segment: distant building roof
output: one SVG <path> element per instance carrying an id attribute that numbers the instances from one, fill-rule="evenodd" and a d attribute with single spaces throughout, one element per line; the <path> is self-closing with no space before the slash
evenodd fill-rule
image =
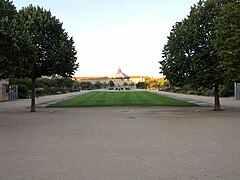
<path id="1" fill-rule="evenodd" d="M 73 80 L 79 80 L 83 81 L 86 80 L 84 81 L 91 80 L 107 80 L 112 78 L 113 77 L 101 76 L 92 76 L 88 77 L 72 77 Z M 151 77 L 145 76 L 128 76 L 129 79 L 144 79 L 149 78 Z M 157 80 L 161 80 L 165 78 L 152 78 L 150 79 Z"/>
<path id="2" fill-rule="evenodd" d="M 130 76 L 130 78 L 135 79 L 144 78 L 144 76 Z"/>
<path id="3" fill-rule="evenodd" d="M 122 72 L 120 68 L 111 76 L 110 77 L 110 78 L 115 79 L 126 79 L 130 78 L 130 77 Z"/>
<path id="4" fill-rule="evenodd" d="M 106 76 L 101 77 L 103 76 L 92 76 L 90 77 L 74 77 L 71 79 L 78 80 L 83 80 L 81 81 L 86 80 L 105 80 L 109 78 Z"/>
<path id="5" fill-rule="evenodd" d="M 160 80 L 165 78 L 155 78 L 147 76 L 129 76 L 122 72 L 122 71 L 119 67 L 118 70 L 111 76 L 98 76 L 82 77 L 75 77 L 71 78 L 74 80 L 85 81 L 102 81 L 100 80 L 104 81 L 114 79 L 130 79 L 135 80 L 135 81 L 140 79 L 140 81 L 144 79 L 148 79 L 148 78 L 156 80 Z"/>

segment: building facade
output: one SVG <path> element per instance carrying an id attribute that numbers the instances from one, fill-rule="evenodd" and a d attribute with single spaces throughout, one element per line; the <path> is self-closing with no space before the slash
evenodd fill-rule
<path id="1" fill-rule="evenodd" d="M 127 74 L 123 73 L 121 69 L 119 68 L 118 67 L 117 71 L 110 76 L 98 77 L 73 77 L 74 80 L 78 80 L 80 82 L 90 82 L 93 84 L 95 84 L 97 82 L 109 84 L 110 81 L 113 81 L 115 87 L 123 87 L 124 85 L 128 86 L 129 84 L 132 88 L 134 83 L 134 86 L 138 83 L 141 82 L 146 82 L 148 78 L 149 79 L 153 79 L 151 77 L 145 76 L 128 76 Z M 158 80 L 160 78 L 153 78 L 154 80 Z M 160 79 L 162 79 L 161 77 Z"/>
<path id="2" fill-rule="evenodd" d="M 9 81 L 7 80 L 0 80 L 0 101 L 8 101 L 9 99 L 9 94 L 7 90 L 8 84 L 9 86 Z"/>
<path id="3" fill-rule="evenodd" d="M 125 82 L 128 84 L 133 83 L 135 84 L 139 82 L 145 82 L 145 81 L 147 77 L 141 76 L 129 76 L 129 78 L 125 79 L 118 78 L 118 79 L 110 77 L 105 76 L 103 77 L 73 77 L 73 79 L 78 81 L 81 82 L 92 82 L 90 83 L 95 84 L 97 82 L 103 83 L 107 83 L 107 84 L 112 80 L 116 86 L 122 86 L 124 83 Z"/>

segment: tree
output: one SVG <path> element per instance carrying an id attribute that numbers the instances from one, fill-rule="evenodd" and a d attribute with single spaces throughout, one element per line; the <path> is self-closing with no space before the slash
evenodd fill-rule
<path id="1" fill-rule="evenodd" d="M 34 53 L 31 42 L 29 38 L 29 34 L 26 30 L 25 21 L 21 18 L 14 5 L 8 0 L 0 0 L 0 40 L 1 38 L 0 45 L 0 78 L 22 78 L 27 77 L 25 70 L 29 68 L 28 64 L 27 59 L 31 59 L 31 58 Z"/>
<path id="2" fill-rule="evenodd" d="M 31 5 L 19 11 L 19 15 L 25 26 L 25 30 L 28 34 L 29 39 L 28 40 L 29 47 L 26 51 L 22 51 L 22 56 L 25 61 L 20 63 L 24 68 L 25 72 L 20 72 L 20 75 L 26 77 L 30 78 L 32 82 L 32 87 L 31 112 L 36 112 L 35 101 L 35 83 L 37 78 L 43 76 L 49 76 L 57 74 L 63 77 L 69 77 L 73 75 L 74 71 L 76 71 L 78 67 L 75 48 L 73 45 L 74 44 L 73 39 L 68 37 L 68 35 L 62 27 L 62 23 L 55 17 L 51 15 L 51 12 L 39 7 L 34 7 Z"/>
<path id="3" fill-rule="evenodd" d="M 131 87 L 135 86 L 135 83 L 134 82 L 130 82 L 129 85 Z"/>
<path id="4" fill-rule="evenodd" d="M 89 81 L 85 82 L 80 82 L 80 85 L 81 89 L 85 90 L 89 90 L 93 88 L 93 84 Z"/>
<path id="5" fill-rule="evenodd" d="M 163 59 L 160 63 L 162 72 L 170 82 L 173 85 L 181 86 L 188 84 L 196 88 L 204 87 L 207 88 L 214 88 L 215 92 L 215 103 L 214 110 L 220 110 L 219 91 L 219 86 L 224 83 L 225 76 L 221 65 L 222 59 L 218 54 L 214 47 L 213 43 L 217 21 L 222 7 L 229 2 L 225 0 L 205 1 L 200 0 L 198 4 L 193 6 L 189 16 L 181 22 L 176 23 L 171 32 L 167 43 L 164 47 L 163 54 Z"/>
<path id="6" fill-rule="evenodd" d="M 0 46 L 0 61 L 1 65 L 0 70 L 0 78 L 31 78 L 32 89 L 31 112 L 36 112 L 35 103 L 35 82 L 38 77 L 45 76 L 50 76 L 54 74 L 57 74 L 64 77 L 70 77 L 78 67 L 75 49 L 73 39 L 68 37 L 68 35 L 62 27 L 62 23 L 48 11 L 44 10 L 43 8 L 30 6 L 22 9 L 18 14 L 13 4 L 7 0 L 0 0 L 0 39 L 1 37 Z"/>
<path id="7" fill-rule="evenodd" d="M 39 78 L 37 79 L 35 84 L 37 88 L 51 88 L 57 86 L 56 81 L 55 83 L 55 79 L 53 79 L 41 77 L 42 78 Z"/>
<path id="8" fill-rule="evenodd" d="M 123 86 L 129 86 L 127 82 L 125 82 L 124 81 Z"/>
<path id="9" fill-rule="evenodd" d="M 94 86 L 93 84 L 94 89 L 101 89 L 102 85 L 103 84 L 99 81 L 98 81 L 96 82 L 95 82 Z"/>
<path id="10" fill-rule="evenodd" d="M 18 28 L 16 24 L 16 20 L 17 12 L 15 6 L 8 0 L 0 0 L 0 65 L 1 63 L 0 70 L 0 79 L 5 78 L 9 78 L 9 76 L 10 72 L 14 69 L 10 69 L 15 65 L 12 61 L 14 59 L 14 55 L 16 51 L 17 51 L 19 47 L 17 44 L 17 37 L 19 29 Z"/>
<path id="11" fill-rule="evenodd" d="M 223 60 L 221 64 L 224 70 L 227 74 L 228 79 L 231 79 L 235 81 L 239 81 L 240 79 L 240 2 L 236 0 L 236 1 L 229 3 L 224 7 L 220 13 L 220 14 L 216 28 L 216 37 L 214 40 L 214 44 L 218 54 Z"/>
<path id="12" fill-rule="evenodd" d="M 154 90 L 157 88 L 157 80 L 150 78 L 146 80 L 147 85 L 149 89 Z"/>
<path id="13" fill-rule="evenodd" d="M 168 84 L 170 82 L 166 79 L 160 79 L 159 81 L 158 79 L 157 85 L 159 86 L 163 86 Z"/>
<path id="14" fill-rule="evenodd" d="M 139 82 L 136 84 L 136 88 L 139 89 L 147 89 L 148 84 L 145 82 Z"/>
<path id="15" fill-rule="evenodd" d="M 74 87 L 74 91 L 80 91 L 80 82 L 78 80 L 74 80 L 73 85 Z"/>
<path id="16" fill-rule="evenodd" d="M 74 81 L 70 78 L 61 78 L 63 81 L 63 85 L 65 89 L 69 91 L 69 90 L 73 91 L 72 90 L 74 86 Z"/>
<path id="17" fill-rule="evenodd" d="M 115 85 L 113 81 L 111 79 L 108 84 L 110 88 L 111 87 L 114 87 Z"/>
<path id="18" fill-rule="evenodd" d="M 157 81 L 157 84 L 158 90 L 164 90 L 164 92 L 169 85 L 169 81 L 166 79 L 161 79 Z"/>
<path id="19" fill-rule="evenodd" d="M 107 82 L 103 82 L 102 84 L 103 88 L 106 88 L 108 86 Z"/>

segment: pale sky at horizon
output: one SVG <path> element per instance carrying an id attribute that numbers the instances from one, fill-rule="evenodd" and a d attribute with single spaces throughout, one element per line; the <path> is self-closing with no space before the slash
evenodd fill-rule
<path id="1" fill-rule="evenodd" d="M 74 40 L 79 64 L 79 68 L 74 76 L 110 76 L 120 67 L 124 73 L 130 76 L 138 75 L 145 76 L 161 77 L 158 61 L 162 59 L 162 50 L 173 25 L 178 21 L 180 21 L 188 15 L 190 11 L 190 7 L 198 2 L 198 0 L 169 0 L 165 1 L 161 0 L 13 0 L 13 4 L 16 6 L 18 10 L 31 4 L 42 7 L 47 10 L 51 11 L 52 15 L 57 17 L 63 23 L 63 27 Z"/>

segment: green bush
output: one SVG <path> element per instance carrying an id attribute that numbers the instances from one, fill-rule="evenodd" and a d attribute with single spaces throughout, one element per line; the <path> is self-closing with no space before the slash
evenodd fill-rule
<path id="1" fill-rule="evenodd" d="M 18 85 L 18 98 L 21 99 L 25 99 L 30 97 L 30 91 L 29 91 L 27 86 L 25 85 Z"/>
<path id="2" fill-rule="evenodd" d="M 67 93 L 66 89 L 57 87 L 58 88 L 53 87 L 55 88 L 44 88 L 42 94 L 45 95 L 52 95 L 59 94 L 63 94 Z"/>
<path id="3" fill-rule="evenodd" d="M 228 97 L 228 90 L 227 86 L 223 86 L 221 87 L 220 88 L 219 93 L 220 97 Z"/>

